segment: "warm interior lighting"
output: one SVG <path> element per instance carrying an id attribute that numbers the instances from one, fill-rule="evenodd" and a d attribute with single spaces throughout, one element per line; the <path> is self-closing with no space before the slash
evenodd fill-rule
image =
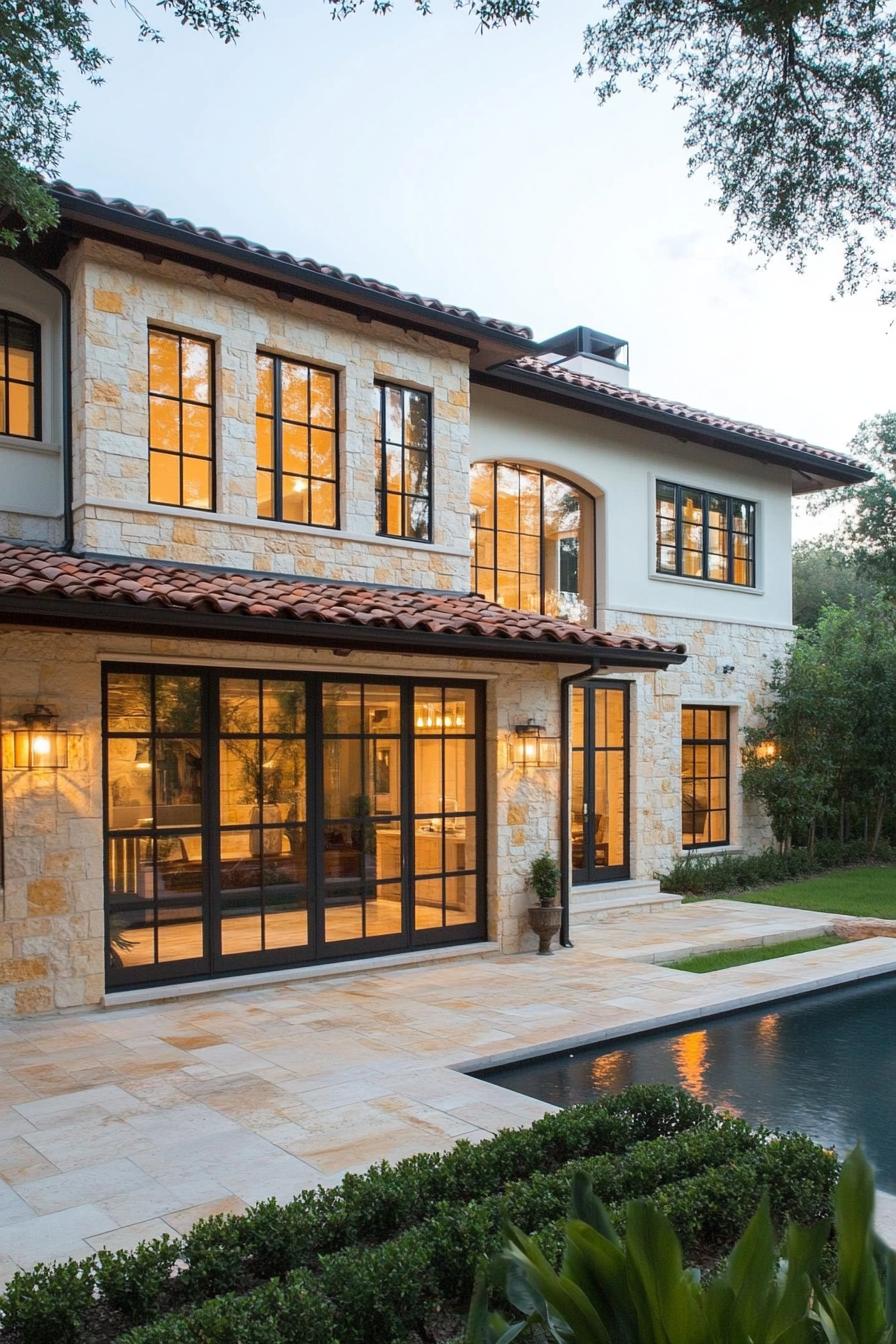
<path id="1" fill-rule="evenodd" d="M 465 704 L 461 701 L 452 706 L 446 702 L 444 713 L 440 703 L 425 703 L 418 706 L 415 718 L 415 726 L 419 731 L 434 730 L 443 730 L 462 732 L 465 728 Z"/>
<path id="2" fill-rule="evenodd" d="M 68 733 L 57 728 L 58 717 L 44 705 L 36 705 L 33 712 L 23 715 L 24 728 L 15 730 L 14 737 L 14 755 L 15 767 L 20 769 L 65 768 L 68 763 Z"/>
<path id="3" fill-rule="evenodd" d="M 516 725 L 511 743 L 511 763 L 524 769 L 542 768 L 559 764 L 559 738 L 548 737 L 544 726 L 531 719 L 525 723 Z"/>

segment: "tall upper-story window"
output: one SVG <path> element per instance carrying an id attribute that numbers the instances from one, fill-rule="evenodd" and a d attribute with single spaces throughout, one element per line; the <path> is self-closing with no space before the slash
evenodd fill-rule
<path id="1" fill-rule="evenodd" d="M 0 310 L 0 433 L 18 437 L 38 439 L 41 433 L 40 418 L 40 328 L 38 324 L 14 312 Z"/>
<path id="2" fill-rule="evenodd" d="M 543 471 L 502 463 L 476 463 L 471 467 L 472 589 L 504 606 L 545 613 L 580 622 L 590 619 L 594 598 L 594 572 L 593 499 L 570 483 Z"/>
<path id="3" fill-rule="evenodd" d="M 256 441 L 257 459 L 257 511 L 260 518 L 332 528 L 338 526 L 337 501 L 337 377 L 334 372 L 291 359 L 259 352 L 257 358 Z"/>
<path id="4" fill-rule="evenodd" d="M 150 327 L 148 338 L 149 348 L 149 501 L 155 503 L 205 510 L 214 509 L 214 358 L 212 342 L 204 339 Z"/>
<path id="5" fill-rule="evenodd" d="M 753 502 L 658 480 L 656 488 L 656 572 L 749 587 L 755 587 L 755 550 L 756 508 Z"/>
<path id="6" fill-rule="evenodd" d="M 432 450 L 431 399 L 428 393 L 391 384 L 377 384 L 376 466 L 377 531 L 382 535 L 427 542 L 432 540 Z"/>

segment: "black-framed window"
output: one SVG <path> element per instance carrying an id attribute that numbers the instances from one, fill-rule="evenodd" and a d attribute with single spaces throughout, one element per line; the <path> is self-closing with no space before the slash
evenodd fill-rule
<path id="1" fill-rule="evenodd" d="M 102 670 L 108 984 L 114 988 L 476 939 L 485 931 L 485 686 L 446 678 L 407 678 L 109 663 Z"/>
<path id="2" fill-rule="evenodd" d="M 593 535 L 594 501 L 586 492 L 547 471 L 504 463 L 474 463 L 471 468 L 471 590 L 506 607 L 542 612 L 575 621 L 590 620 L 594 600 Z"/>
<path id="3" fill-rule="evenodd" d="M 213 343 L 204 338 L 150 326 L 148 334 L 149 394 L 149 502 L 207 511 L 215 508 L 215 379 Z"/>
<path id="4" fill-rule="evenodd" d="M 389 383 L 378 383 L 376 387 L 376 505 L 377 531 L 382 535 L 426 542 L 432 541 L 432 407 L 430 393 Z"/>
<path id="5" fill-rule="evenodd" d="M 573 883 L 582 884 L 629 877 L 629 751 L 629 684 L 625 682 L 595 681 L 571 689 L 569 712 L 571 855 Z"/>
<path id="6" fill-rule="evenodd" d="M 687 850 L 728 844 L 730 836 L 730 799 L 729 795 L 730 743 L 730 709 L 690 705 L 682 707 L 682 844 Z"/>
<path id="7" fill-rule="evenodd" d="M 755 587 L 756 507 L 754 502 L 664 481 L 656 481 L 656 567 L 658 573 L 674 575 L 749 587 Z"/>
<path id="8" fill-rule="evenodd" d="M 40 379 L 40 326 L 30 319 L 14 312 L 0 309 L 0 434 L 39 440 L 41 434 Z"/>
<path id="9" fill-rule="evenodd" d="M 257 374 L 256 416 L 257 508 L 259 518 L 330 528 L 338 527 L 338 437 L 337 376 L 334 371 L 259 350 L 256 360 Z"/>

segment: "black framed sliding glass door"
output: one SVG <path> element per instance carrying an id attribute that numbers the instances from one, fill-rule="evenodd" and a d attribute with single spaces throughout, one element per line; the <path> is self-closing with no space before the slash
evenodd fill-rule
<path id="1" fill-rule="evenodd" d="M 571 687 L 570 708 L 570 815 L 573 882 L 579 884 L 626 879 L 629 875 L 629 688 L 626 683 L 606 681 Z"/>
<path id="2" fill-rule="evenodd" d="M 104 767 L 106 798 L 107 979 L 110 987 L 164 982 L 478 938 L 484 934 L 483 708 L 481 687 L 431 680 L 109 665 L 104 670 Z"/>

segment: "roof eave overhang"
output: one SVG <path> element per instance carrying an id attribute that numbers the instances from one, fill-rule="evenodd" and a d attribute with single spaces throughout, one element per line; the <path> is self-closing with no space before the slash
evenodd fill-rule
<path id="1" fill-rule="evenodd" d="M 382 321 L 470 348 L 472 365 L 482 368 L 529 353 L 536 353 L 539 347 L 533 339 L 449 313 L 442 313 L 391 295 L 368 290 L 339 277 L 320 274 L 275 257 L 254 253 L 222 240 L 207 238 L 173 224 L 138 216 L 106 204 L 85 200 L 61 192 L 55 193 L 63 228 L 77 236 L 93 237 L 164 259 L 168 259 L 274 290 L 282 297 L 301 299 L 346 311 L 363 319 Z"/>
<path id="2" fill-rule="evenodd" d="M 475 383 L 518 395 L 528 396 L 672 436 L 681 441 L 695 442 L 751 458 L 762 463 L 790 468 L 794 475 L 794 493 L 802 493 L 870 480 L 874 474 L 864 468 L 834 462 L 742 433 L 701 425 L 671 413 L 622 402 L 608 393 L 557 382 L 533 372 L 502 367 L 485 373 L 476 371 L 472 376 Z"/>
<path id="3" fill-rule="evenodd" d="M 685 662 L 687 655 L 679 652 L 588 646 L 571 642 L 504 638 L 314 622 L 118 603 L 0 594 L 0 622 L 67 631 L 90 630 L 269 643 L 336 650 L 468 657 L 480 659 L 546 663 L 591 665 L 595 671 L 601 668 L 628 668 L 634 670 L 660 670 Z"/>

